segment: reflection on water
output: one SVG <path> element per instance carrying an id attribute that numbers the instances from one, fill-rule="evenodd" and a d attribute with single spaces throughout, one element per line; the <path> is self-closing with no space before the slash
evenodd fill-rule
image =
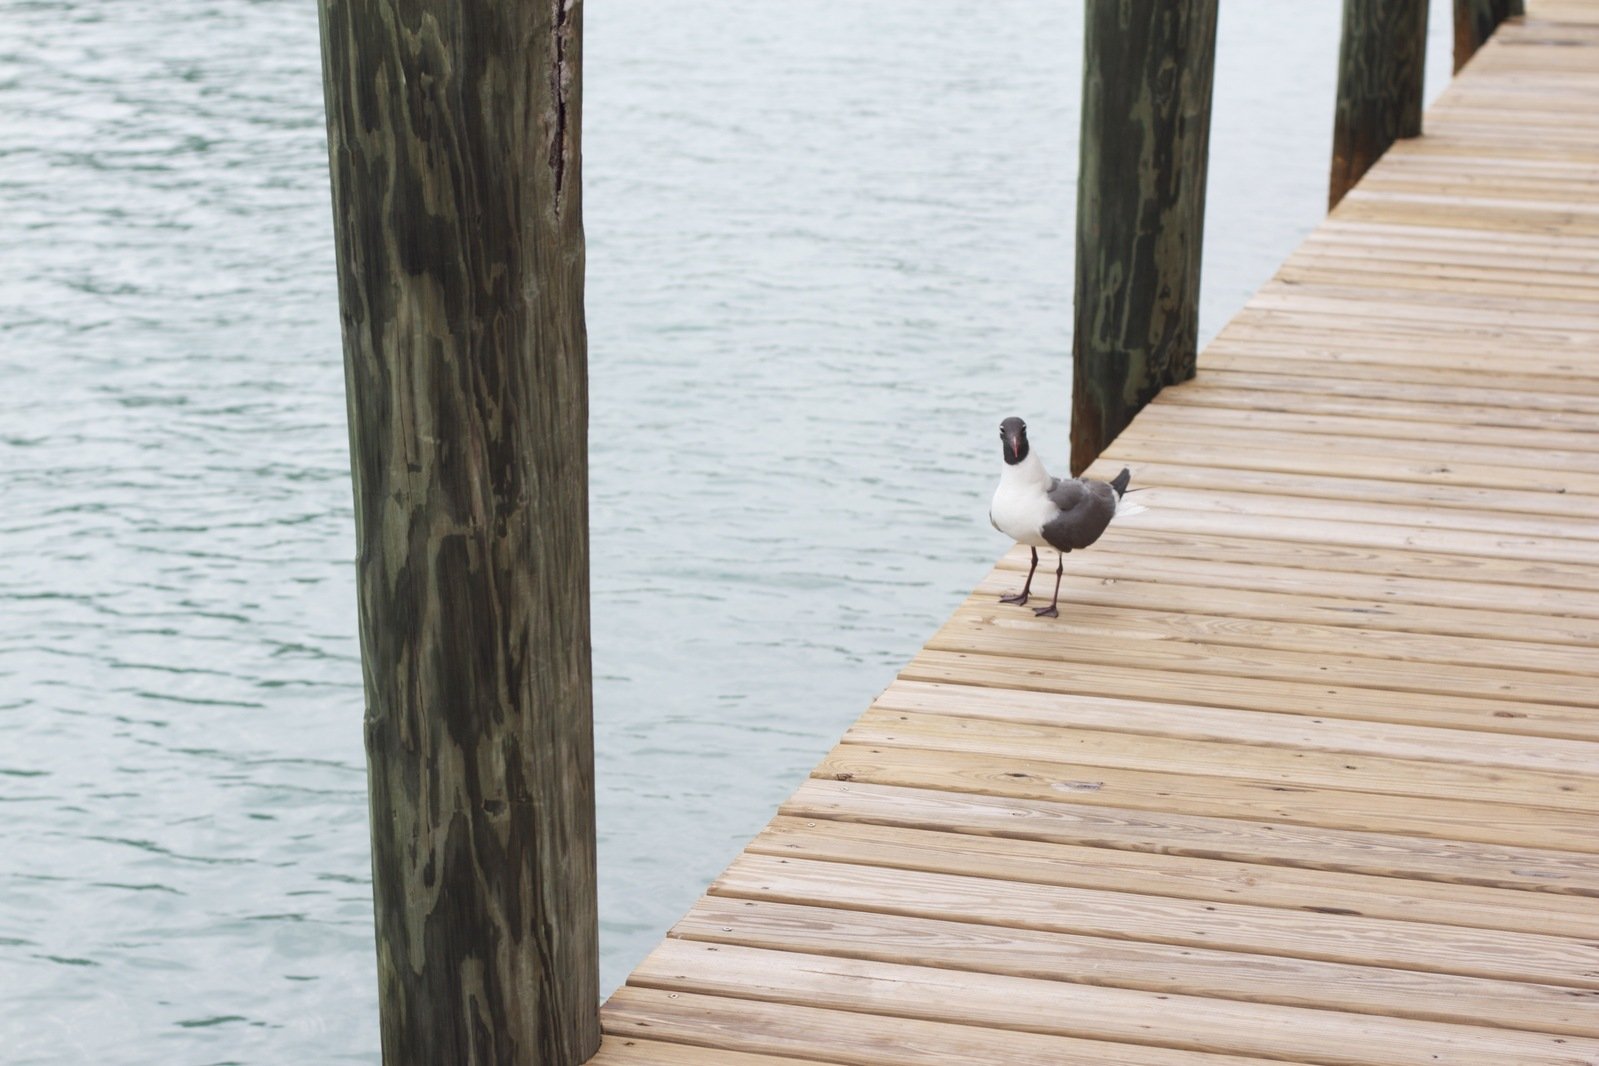
<path id="1" fill-rule="evenodd" d="M 289 0 L 179 0 L 163 5 L 0 1 L 0 884 L 0 1045 L 8 1062 L 376 1062 L 375 994 L 344 420 L 314 7 Z M 968 589 L 1003 546 L 983 521 L 997 419 L 1024 413 L 1050 456 L 1064 455 L 1080 8 L 1015 0 L 974 7 L 943 0 L 700 5 L 682 0 L 612 0 L 589 5 L 585 119 L 590 280 L 595 624 L 605 985 L 615 985 Z M 1229 0 L 1222 29 L 1204 314 L 1211 333 L 1321 213 L 1338 4 Z"/>

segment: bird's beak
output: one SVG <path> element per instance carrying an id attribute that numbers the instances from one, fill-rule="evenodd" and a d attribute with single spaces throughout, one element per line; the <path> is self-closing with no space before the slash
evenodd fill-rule
<path id="1" fill-rule="evenodd" d="M 1007 436 L 1007 441 L 1012 458 L 1019 458 L 1020 435 L 1014 433 Z"/>

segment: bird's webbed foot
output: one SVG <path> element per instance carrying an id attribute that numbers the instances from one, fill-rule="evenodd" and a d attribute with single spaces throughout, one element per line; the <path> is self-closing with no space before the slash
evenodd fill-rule
<path id="1" fill-rule="evenodd" d="M 1000 597 L 999 602 L 1006 604 L 1025 605 L 1029 599 L 1029 593 L 1026 589 L 1021 592 L 1013 595 Z"/>
<path id="2" fill-rule="evenodd" d="M 1035 608 L 1034 612 L 1036 616 L 1053 618 L 1059 615 L 1058 609 L 1056 605 L 1052 604 L 1050 606 L 1041 608 Z"/>

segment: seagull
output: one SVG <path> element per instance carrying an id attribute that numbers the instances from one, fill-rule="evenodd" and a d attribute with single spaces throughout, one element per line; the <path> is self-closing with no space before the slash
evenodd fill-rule
<path id="1" fill-rule="evenodd" d="M 1090 546 L 1099 539 L 1113 518 L 1141 512 L 1142 506 L 1122 502 L 1132 474 L 1125 468 L 1110 482 L 1084 478 L 1060 479 L 1049 476 L 1041 460 L 1031 452 L 1023 419 L 1011 417 L 1001 422 L 1000 435 L 1004 445 L 1004 468 L 990 507 L 990 522 L 1000 532 L 1032 548 L 1031 568 L 1021 593 L 1001 598 L 1000 602 L 1021 605 L 1028 603 L 1031 582 L 1038 565 L 1038 547 L 1054 547 L 1059 553 L 1054 597 L 1048 607 L 1033 610 L 1039 617 L 1058 617 L 1058 596 L 1066 552 Z"/>

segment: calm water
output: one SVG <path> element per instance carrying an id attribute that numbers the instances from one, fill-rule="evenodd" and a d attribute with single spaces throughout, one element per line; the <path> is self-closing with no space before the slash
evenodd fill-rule
<path id="1" fill-rule="evenodd" d="M 172 0 L 161 5 L 0 1 L 0 993 L 0 1060 L 15 1064 L 376 1062 L 376 1026 L 351 520 L 315 12 L 310 0 Z M 1024 413 L 1049 456 L 1064 454 L 1080 5 L 1026 0 L 766 3 L 600 0 L 588 4 L 586 133 L 602 941 L 606 989 L 619 982 L 1003 549 L 984 519 L 998 418 Z M 1203 325 L 1208 337 L 1319 218 L 1323 206 L 1338 9 L 1337 0 L 1226 0 L 1221 31 Z M 1445 72 L 1446 8 L 1434 13 L 1433 83 Z"/>

